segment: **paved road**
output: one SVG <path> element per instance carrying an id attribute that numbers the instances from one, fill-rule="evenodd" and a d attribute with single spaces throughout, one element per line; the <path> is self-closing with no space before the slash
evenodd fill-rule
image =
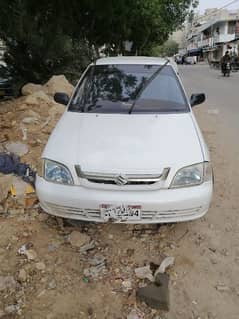
<path id="1" fill-rule="evenodd" d="M 205 218 L 187 225 L 189 232 L 180 242 L 178 248 L 174 253 L 177 259 L 177 279 L 174 287 L 171 291 L 172 306 L 167 318 L 189 319 L 194 318 L 210 319 L 214 318 L 221 319 L 234 319 L 239 318 L 239 234 L 239 114 L 239 73 L 233 73 L 230 78 L 223 78 L 218 71 L 211 69 L 207 65 L 180 66 L 180 73 L 188 94 L 205 92 L 207 96 L 207 102 L 200 106 L 195 107 L 195 114 L 210 150 L 215 176 L 215 187 L 214 198 L 211 209 Z M 177 225 L 176 230 L 182 230 L 185 226 Z"/>

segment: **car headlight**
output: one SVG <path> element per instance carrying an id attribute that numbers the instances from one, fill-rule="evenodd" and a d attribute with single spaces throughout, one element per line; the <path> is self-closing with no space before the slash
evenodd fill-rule
<path id="1" fill-rule="evenodd" d="M 43 168 L 43 175 L 46 180 L 50 182 L 56 183 L 63 184 L 73 185 L 73 179 L 70 172 L 68 168 L 62 164 L 46 159 L 44 159 Z"/>
<path id="2" fill-rule="evenodd" d="M 171 188 L 176 188 L 194 186 L 199 185 L 203 183 L 212 179 L 212 170 L 211 166 L 209 162 L 203 162 L 205 163 L 201 163 L 186 167 L 183 168 L 178 171 L 175 176 L 171 185 Z"/>

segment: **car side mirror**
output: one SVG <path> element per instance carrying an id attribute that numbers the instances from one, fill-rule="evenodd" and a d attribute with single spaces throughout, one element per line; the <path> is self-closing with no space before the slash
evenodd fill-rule
<path id="1" fill-rule="evenodd" d="M 204 93 L 199 93 L 201 94 L 192 94 L 190 99 L 190 103 L 192 107 L 196 105 L 198 105 L 202 103 L 206 100 L 206 97 Z"/>
<path id="2" fill-rule="evenodd" d="M 65 93 L 57 92 L 56 94 L 55 92 L 54 98 L 55 102 L 60 104 L 67 105 L 69 101 L 69 96 Z"/>

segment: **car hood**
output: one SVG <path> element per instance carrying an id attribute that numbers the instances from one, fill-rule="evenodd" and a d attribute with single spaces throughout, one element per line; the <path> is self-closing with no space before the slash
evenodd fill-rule
<path id="1" fill-rule="evenodd" d="M 161 171 L 164 167 L 173 167 L 176 169 L 189 165 L 204 161 L 199 138 L 194 123 L 193 116 L 191 113 L 177 114 L 162 114 L 156 115 L 130 114 L 92 114 L 71 112 L 66 111 L 54 130 L 43 153 L 43 157 L 57 161 L 67 165 L 80 165 L 83 171 L 102 172 L 108 172 L 133 173 L 137 172 L 146 173 L 153 173 Z"/>

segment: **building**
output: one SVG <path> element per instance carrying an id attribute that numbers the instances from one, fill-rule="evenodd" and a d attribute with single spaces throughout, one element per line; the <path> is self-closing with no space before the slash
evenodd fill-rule
<path id="1" fill-rule="evenodd" d="M 238 55 L 239 51 L 238 45 L 239 41 L 239 11 L 234 11 L 211 9 L 206 11 L 204 15 L 199 17 L 195 18 L 191 25 L 188 29 L 189 31 L 187 35 L 187 51 L 189 55 L 199 55 L 205 59 L 209 61 L 219 61 L 228 49 L 232 55 Z"/>

